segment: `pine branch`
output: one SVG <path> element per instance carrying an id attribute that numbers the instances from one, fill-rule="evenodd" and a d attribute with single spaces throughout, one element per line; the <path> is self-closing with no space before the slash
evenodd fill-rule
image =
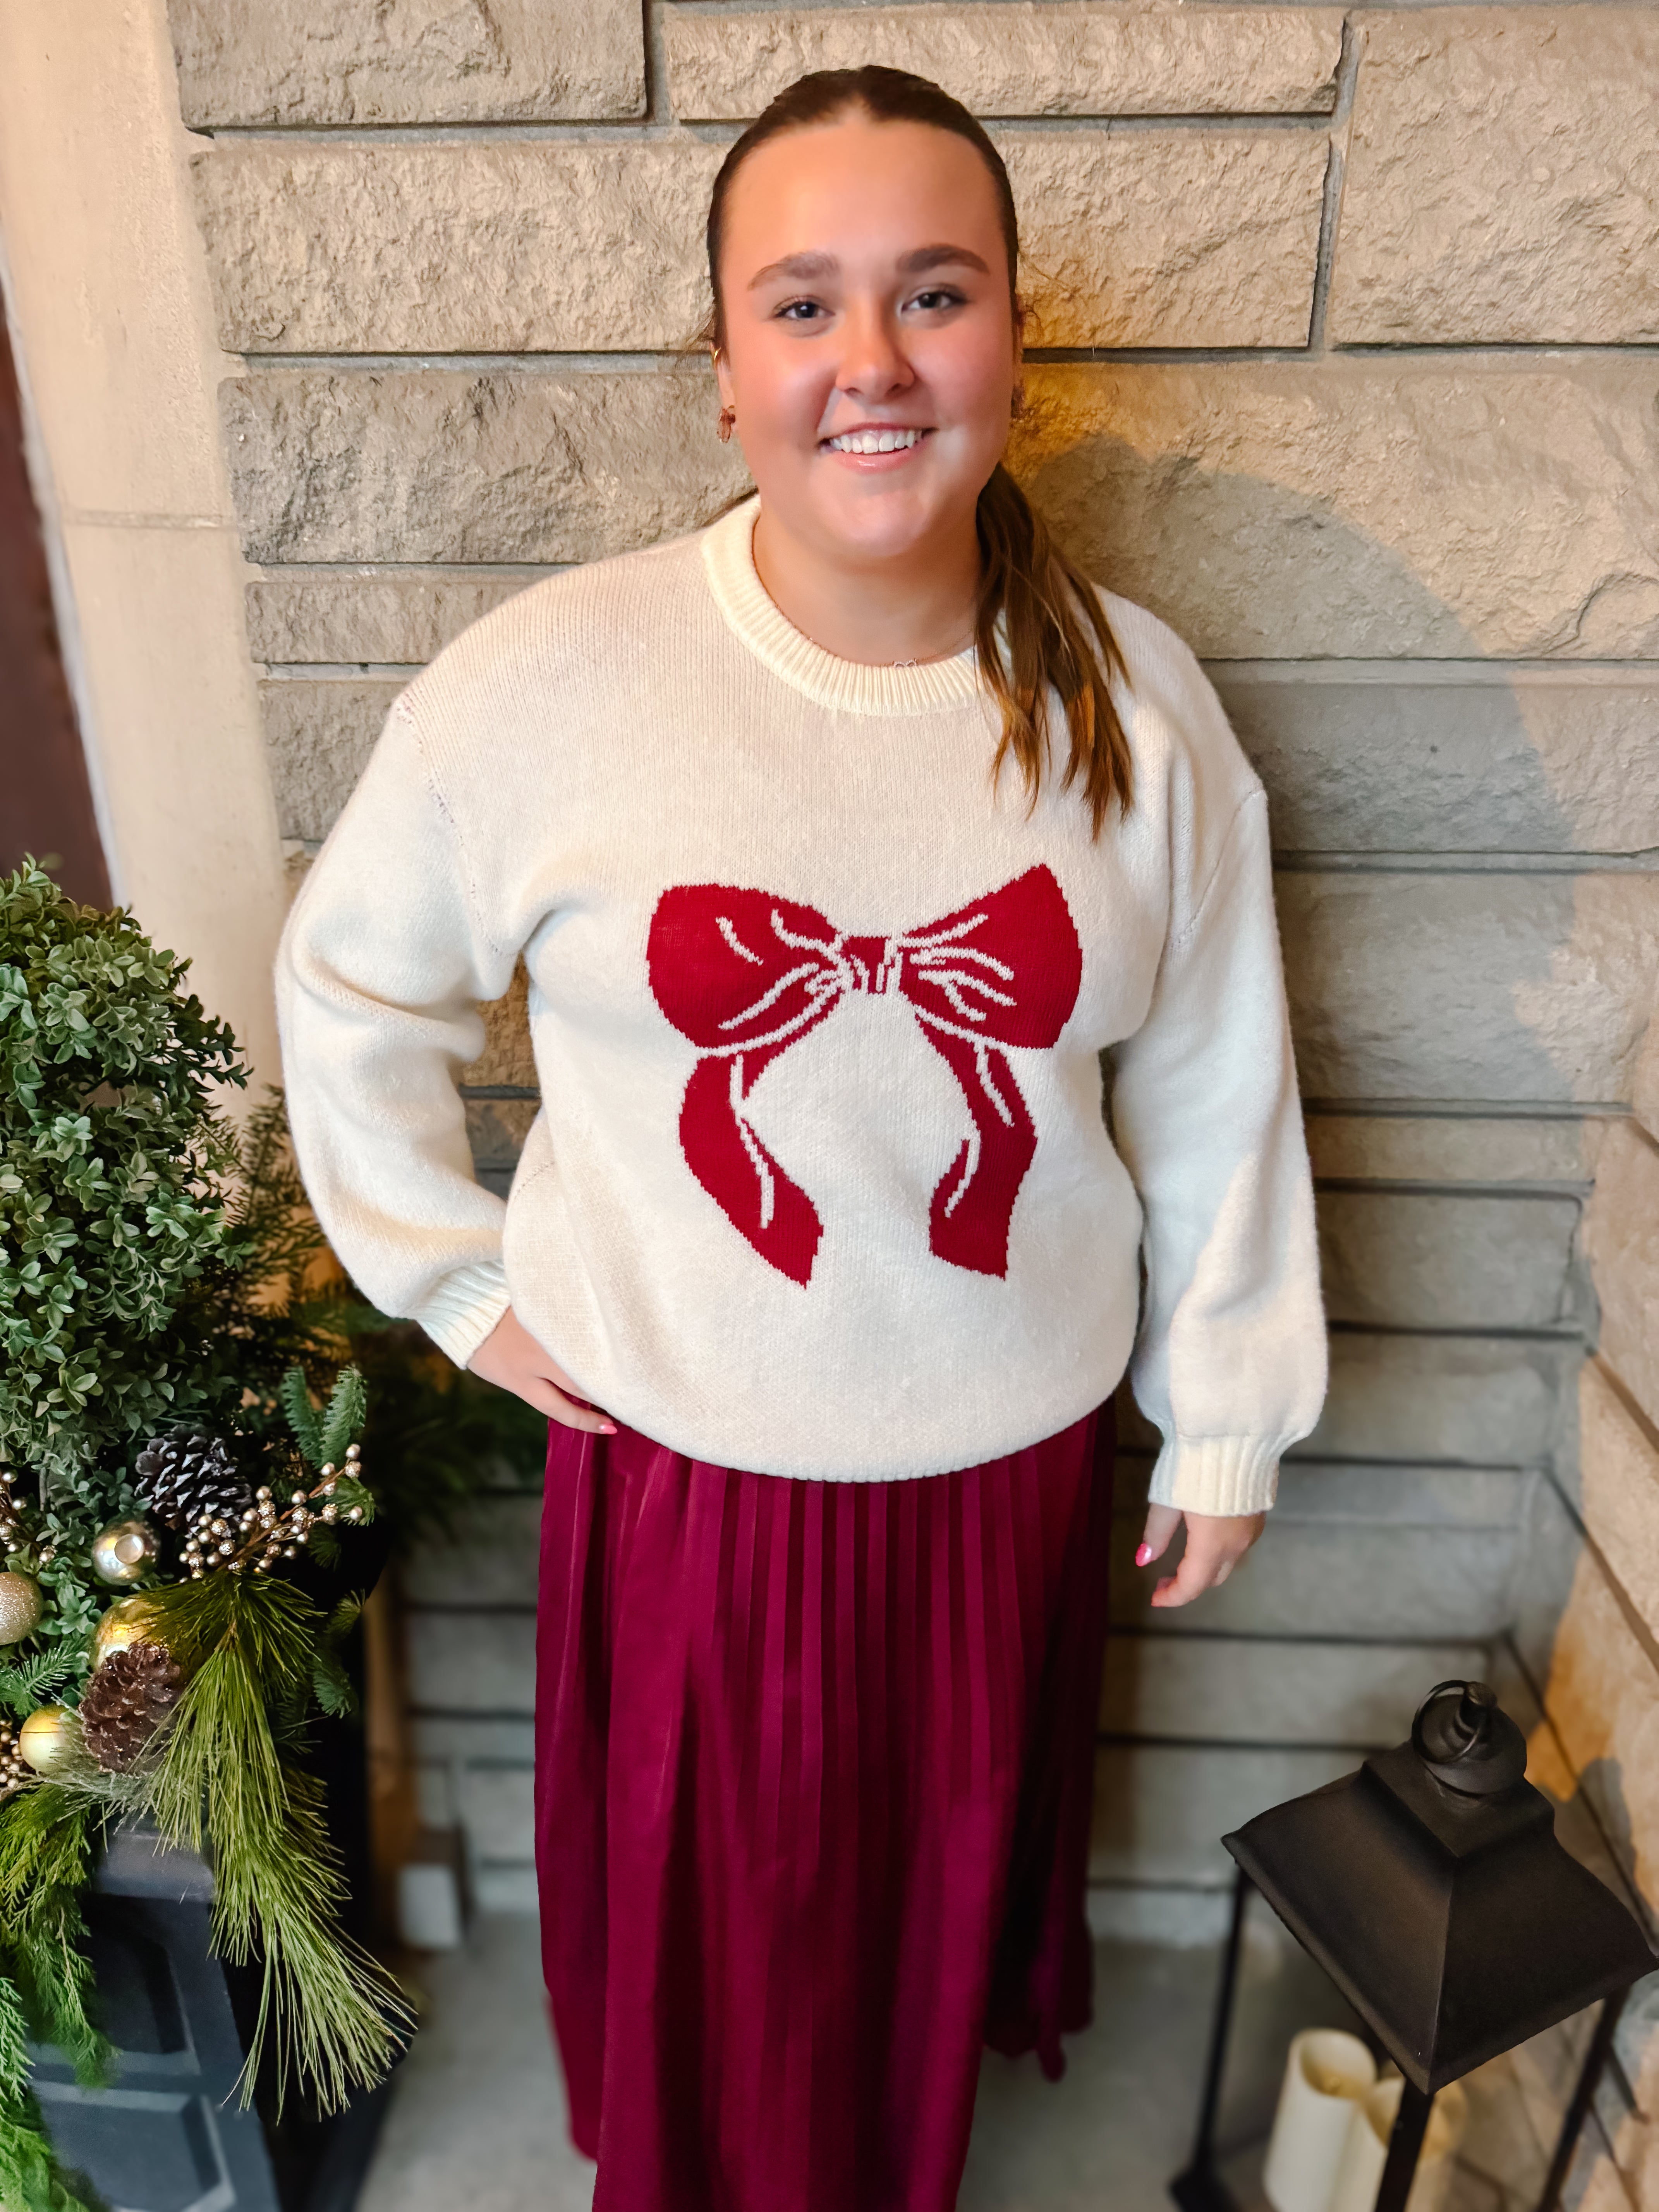
<path id="1" fill-rule="evenodd" d="M 169 1647 L 199 1662 L 176 1709 L 151 1789 L 151 1811 L 169 1842 L 211 1849 L 215 1867 L 214 1948 L 234 1963 L 258 1958 L 263 1968 L 260 2000 L 242 2081 L 245 2105 L 269 2042 L 279 2103 L 291 2082 L 307 2085 L 325 2111 L 338 2110 L 355 2086 L 382 2079 L 410 2023 L 407 2008 L 382 1968 L 341 1933 L 337 1918 L 346 1886 L 321 1815 L 321 1787 L 280 1755 L 270 1711 L 312 1687 L 319 1622 L 316 1609 L 295 1586 L 276 1578 L 212 1577 L 159 1591 Z"/>
<path id="2" fill-rule="evenodd" d="M 342 1717 L 356 1711 L 357 1695 L 340 1655 L 340 1646 L 359 1620 L 364 1604 L 362 1595 L 352 1593 L 338 1601 L 322 1631 L 313 1662 L 313 1689 L 319 1709 L 331 1717 Z"/>
<path id="3" fill-rule="evenodd" d="M 319 1467 L 325 1461 L 321 1425 L 311 1401 L 303 1370 L 295 1366 L 285 1371 L 281 1386 L 282 1406 L 301 1455 L 311 1464 Z"/>
<path id="4" fill-rule="evenodd" d="M 335 1382 L 324 1419 L 319 1464 L 339 1466 L 343 1462 L 348 1446 L 361 1434 L 367 1413 L 367 1389 L 362 1371 L 354 1365 L 343 1368 Z"/>
<path id="5" fill-rule="evenodd" d="M 81 1899 L 90 1876 L 94 1824 L 101 1826 L 106 1808 L 93 1797 L 45 1782 L 19 1791 L 0 1806 L 0 1967 L 16 1985 L 33 2036 L 62 2049 L 85 2084 L 94 2085 L 106 2076 L 112 2050 L 90 2018 L 93 1977 Z"/>
<path id="6" fill-rule="evenodd" d="M 27 2026 L 21 1996 L 15 1983 L 9 1977 L 0 1976 L 0 2100 L 19 2097 L 26 2091 L 29 2071 L 27 2045 Z"/>
<path id="7" fill-rule="evenodd" d="M 60 1649 L 38 1653 L 19 1662 L 0 1662 L 0 1702 L 23 1718 L 51 1698 L 52 1692 L 79 1671 L 76 1662 Z"/>

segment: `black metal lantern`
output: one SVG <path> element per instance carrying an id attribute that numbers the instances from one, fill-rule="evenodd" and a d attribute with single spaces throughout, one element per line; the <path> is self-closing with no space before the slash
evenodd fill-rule
<path id="1" fill-rule="evenodd" d="M 1377 2212 L 1403 2212 L 1436 2092 L 1474 2069 L 1598 2001 L 1606 1999 L 1541 2200 L 1552 2207 L 1609 2046 L 1625 1990 L 1656 1964 L 1641 1926 L 1616 1897 L 1557 1842 L 1550 1802 L 1525 1779 L 1526 1740 L 1484 1682 L 1438 1684 L 1419 1709 L 1409 1742 L 1366 1759 L 1358 1771 L 1261 1814 L 1222 1840 L 1240 1869 L 1195 2154 L 1170 2191 L 1185 2212 L 1229 2212 L 1232 2201 L 1215 2167 L 1214 2130 L 1245 1901 L 1253 1885 L 1364 2022 L 1405 2079 L 1377 2200 Z"/>

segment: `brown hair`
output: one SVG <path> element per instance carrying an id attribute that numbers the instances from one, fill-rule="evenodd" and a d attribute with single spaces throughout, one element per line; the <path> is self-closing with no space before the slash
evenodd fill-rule
<path id="1" fill-rule="evenodd" d="M 1062 787 L 1079 786 L 1097 837 L 1113 803 L 1126 811 L 1132 798 L 1132 757 L 1107 681 L 1113 673 L 1127 681 L 1122 659 L 1094 586 L 1058 546 L 1006 468 L 1000 461 L 979 496 L 975 522 L 983 563 L 974 629 L 979 672 L 1001 711 L 1002 728 L 992 769 L 994 782 L 1012 752 L 1035 805 L 1049 750 L 1051 690 L 1063 706 L 1071 745 Z M 705 231 L 714 309 L 702 337 L 716 353 L 726 343 L 719 270 L 726 206 L 733 178 L 749 155 L 770 139 L 860 110 L 876 122 L 915 122 L 953 133 L 975 148 L 993 181 L 1007 257 L 1011 296 L 1017 327 L 1023 313 L 1015 288 L 1019 252 L 1016 208 L 1004 162 L 985 131 L 962 105 L 930 80 L 906 72 L 870 65 L 805 74 L 776 96 L 729 149 L 714 183 Z"/>

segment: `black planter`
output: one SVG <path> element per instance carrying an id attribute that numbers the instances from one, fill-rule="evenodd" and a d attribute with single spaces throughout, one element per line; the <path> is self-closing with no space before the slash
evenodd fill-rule
<path id="1" fill-rule="evenodd" d="M 84 2173 L 118 2212 L 349 2212 L 369 2160 L 390 2091 L 387 2084 L 330 2120 L 298 2113 L 275 2123 L 263 2095 L 244 2111 L 236 2093 L 256 1990 L 254 1971 L 228 1970 L 210 1951 L 211 1871 L 195 1853 L 157 1850 L 152 1835 L 125 1830 L 113 1838 L 86 1902 L 100 2021 L 118 2053 L 108 2087 L 82 2089 L 58 2051 L 35 2051 L 33 2082 L 53 2143 L 64 2164 Z"/>
<path id="2" fill-rule="evenodd" d="M 100 2022 L 118 2054 L 108 2087 L 81 2089 L 59 2051 L 34 2051 L 33 2082 L 59 2159 L 89 2179 L 117 2212 L 350 2212 L 372 2155 L 391 2086 L 362 2094 L 343 2114 L 322 2118 L 292 2098 L 279 2118 L 269 2081 L 257 2081 L 253 2106 L 242 2110 L 238 2086 L 258 2000 L 258 1968 L 228 1968 L 210 1948 L 212 1871 L 195 1853 L 158 1850 L 153 1833 L 124 1828 L 112 1837 L 85 1903 Z M 347 1881 L 343 1927 L 360 1943 L 371 1941 L 367 1776 L 361 1723 L 314 1716 L 307 1729 L 306 1765 L 325 1784 L 329 1832 Z M 372 1589 L 383 1567 L 391 1539 L 379 1526 L 341 1531 L 340 1558 L 330 1570 L 302 1558 L 294 1576 L 325 1614 L 347 1591 Z M 340 1655 L 362 1698 L 361 1632 L 354 1632 Z"/>

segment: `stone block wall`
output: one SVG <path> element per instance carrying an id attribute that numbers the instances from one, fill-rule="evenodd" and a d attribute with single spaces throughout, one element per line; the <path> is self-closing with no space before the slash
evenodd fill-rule
<path id="1" fill-rule="evenodd" d="M 1109 0 L 787 8 L 690 0 L 170 0 L 180 94 L 222 344 L 245 364 L 222 395 L 277 808 L 298 860 L 327 832 L 398 688 L 459 628 L 538 575 L 699 526 L 744 484 L 740 450 L 717 444 L 708 370 L 680 349 L 704 309 L 698 237 L 709 176 L 741 122 L 803 68 L 879 59 L 933 74 L 983 114 L 1011 163 L 1029 248 L 1034 353 L 1014 465 L 1092 572 L 1173 622 L 1205 659 L 1273 801 L 1282 924 L 1321 1204 L 1334 1357 L 1328 1413 L 1286 1471 L 1282 1504 L 1251 1567 L 1194 1614 L 1150 1620 L 1126 1564 L 1103 1712 L 1096 1901 L 1104 1923 L 1191 1932 L 1213 1918 L 1224 1826 L 1401 1736 L 1419 1693 L 1443 1674 L 1491 1670 L 1539 1730 L 1540 1771 L 1588 1803 L 1650 1898 L 1659 1812 L 1629 1780 L 1659 1694 L 1659 1382 L 1650 1346 L 1659 1281 L 1659 1045 L 1643 1054 L 1659 969 L 1659 12 L 1635 4 L 1360 8 Z M 465 1814 L 487 1895 L 526 1893 L 530 1609 L 525 1500 L 500 1498 L 467 1543 L 412 1576 L 414 1695 L 437 1809 Z M 533 1109 L 534 1076 L 509 1002 L 469 1086 L 480 1170 L 504 1178 Z M 1147 1437 L 1129 1416 L 1121 1538 L 1131 1549 Z"/>

